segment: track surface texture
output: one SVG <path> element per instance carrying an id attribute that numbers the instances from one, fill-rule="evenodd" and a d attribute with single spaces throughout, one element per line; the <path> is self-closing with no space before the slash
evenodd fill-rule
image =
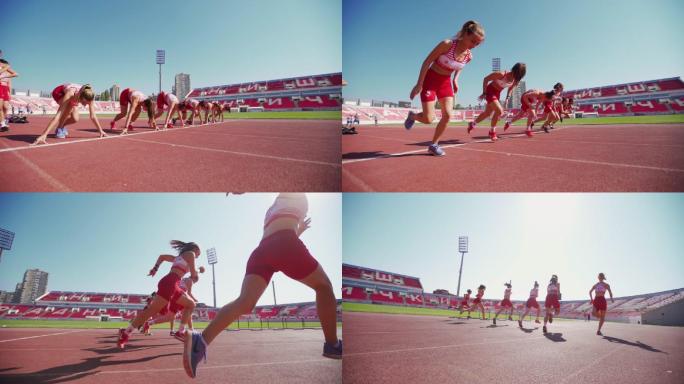
<path id="1" fill-rule="evenodd" d="M 345 349 L 343 375 L 345 384 L 364 383 L 466 383 L 471 384 L 490 383 L 575 383 L 590 384 L 609 383 L 632 384 L 655 383 L 684 383 L 684 329 L 680 327 L 666 327 L 611 323 L 604 324 L 603 337 L 595 335 L 597 323 L 570 320 L 553 322 L 549 327 L 547 336 L 543 335 L 541 326 L 529 321 L 523 323 L 523 330 L 514 322 L 500 319 L 496 327 L 489 321 L 426 316 L 394 315 L 344 312 Z"/>
<path id="2" fill-rule="evenodd" d="M 222 123 L 194 126 L 178 127 L 156 132 L 146 126 L 146 121 L 138 120 L 134 125 L 135 130 L 124 136 L 119 136 L 120 131 L 109 131 L 110 118 L 99 119 L 109 137 L 100 139 L 97 130 L 87 116 L 82 116 L 79 122 L 69 127 L 69 139 L 56 139 L 52 133 L 48 137 L 48 145 L 29 146 L 49 122 L 49 117 L 31 117 L 29 124 L 12 124 L 10 131 L 0 134 L 0 191 L 31 192 L 73 191 L 86 192 L 162 192 L 291 191 L 324 192 L 340 190 L 340 136 L 337 122 L 321 120 L 227 120 Z M 119 120 L 118 127 L 125 123 Z"/>
<path id="3" fill-rule="evenodd" d="M 93 384 L 210 383 L 341 383 L 341 361 L 322 357 L 323 336 L 320 330 L 238 331 L 224 332 L 215 339 L 208 349 L 207 363 L 201 362 L 195 379 L 188 378 L 182 366 L 183 343 L 169 336 L 167 331 L 155 330 L 154 335 L 146 337 L 135 333 L 124 351 L 116 347 L 116 330 L 0 329 L 0 383 L 88 383 Z"/>
<path id="4" fill-rule="evenodd" d="M 446 151 L 446 156 L 436 157 L 427 154 L 427 147 L 431 142 L 435 127 L 418 124 L 408 132 L 401 126 L 359 127 L 359 135 L 344 135 L 342 139 L 342 188 L 344 192 L 423 191 L 447 192 L 452 191 L 487 192 L 581 192 L 684 191 L 684 124 L 580 125 L 560 125 L 548 133 L 536 130 L 533 138 L 526 137 L 522 126 L 512 126 L 505 134 L 501 126 L 497 131 L 500 138 L 495 144 L 488 139 L 486 127 L 478 127 L 468 136 L 465 126 L 449 126 L 439 144 Z"/>

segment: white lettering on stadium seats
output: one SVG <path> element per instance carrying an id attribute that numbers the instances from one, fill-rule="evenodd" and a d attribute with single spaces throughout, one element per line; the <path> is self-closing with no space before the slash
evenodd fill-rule
<path id="1" fill-rule="evenodd" d="M 63 308 L 52 312 L 53 315 L 65 315 L 67 313 L 68 309 L 67 308 Z"/>
<path id="2" fill-rule="evenodd" d="M 684 99 L 674 99 L 675 103 L 679 105 L 680 107 L 684 107 Z"/>
<path id="3" fill-rule="evenodd" d="M 352 294 L 353 288 L 354 287 L 348 286 L 342 288 L 343 294 L 350 295 Z M 1 310 L 1 306 L 0 308 Z"/>
<path id="4" fill-rule="evenodd" d="M 600 105 L 600 109 L 603 111 L 611 110 L 614 111 L 616 110 L 616 107 L 614 103 L 610 103 L 612 104 L 604 104 Z"/>
<path id="5" fill-rule="evenodd" d="M 643 84 L 633 84 L 631 85 L 627 85 L 627 88 L 628 92 L 633 93 L 640 92 L 644 92 L 646 89 Z"/>
<path id="6" fill-rule="evenodd" d="M 276 105 L 282 105 L 282 98 L 271 98 L 267 100 L 268 105 L 270 106 L 275 104 Z"/>
<path id="7" fill-rule="evenodd" d="M 375 278 L 376 280 L 386 282 L 393 282 L 393 279 L 391 274 L 387 274 L 376 271 Z"/>
<path id="8" fill-rule="evenodd" d="M 643 107 L 647 107 L 653 110 L 654 106 L 652 102 L 647 100 L 648 101 L 640 101 L 636 102 L 636 104 Z"/>
<path id="9" fill-rule="evenodd" d="M 42 308 L 36 308 L 29 310 L 24 313 L 24 316 L 31 314 L 40 314 L 42 312 Z"/>
<path id="10" fill-rule="evenodd" d="M 297 87 L 301 87 L 302 88 L 307 87 L 311 87 L 315 86 L 315 82 L 313 78 L 306 78 L 304 79 L 296 79 L 295 82 Z"/>
<path id="11" fill-rule="evenodd" d="M 372 273 L 364 271 L 361 272 L 361 276 L 363 279 L 370 280 L 374 280 L 374 277 Z"/>
<path id="12" fill-rule="evenodd" d="M 422 303 L 423 301 L 422 297 L 421 295 L 409 294 L 408 293 L 407 300 Z"/>
<path id="13" fill-rule="evenodd" d="M 305 98 L 306 100 L 311 102 L 315 102 L 319 104 L 323 104 L 323 101 L 321 97 L 319 96 L 312 97 L 310 96 L 306 96 Z"/>
<path id="14" fill-rule="evenodd" d="M 83 311 L 83 315 L 84 317 L 89 316 L 94 316 L 98 314 L 98 310 L 96 309 L 87 309 Z"/>

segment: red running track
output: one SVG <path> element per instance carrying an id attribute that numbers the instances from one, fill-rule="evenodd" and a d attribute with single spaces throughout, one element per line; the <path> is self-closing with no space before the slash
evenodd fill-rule
<path id="1" fill-rule="evenodd" d="M 80 122 L 68 127 L 70 135 L 66 140 L 56 139 L 52 133 L 48 137 L 49 145 L 29 146 L 49 122 L 49 117 L 31 117 L 29 124 L 12 124 L 10 131 L 0 134 L 0 191 L 31 192 L 64 191 L 97 192 L 160 192 L 291 191 L 324 192 L 339 191 L 341 174 L 338 121 L 282 120 L 229 120 L 222 123 L 171 129 L 156 132 L 139 121 L 127 136 L 119 136 L 119 131 L 108 130 L 110 118 L 99 120 L 110 137 L 100 139 L 96 129 L 87 117 L 82 117 Z"/>
<path id="2" fill-rule="evenodd" d="M 559 125 L 548 134 L 539 131 L 531 138 L 524 136 L 522 126 L 513 126 L 505 133 L 499 128 L 500 140 L 494 144 L 487 138 L 487 128 L 478 128 L 469 136 L 464 126 L 448 126 L 441 144 L 447 156 L 434 157 L 427 154 L 427 147 L 430 143 L 435 127 L 418 125 L 408 132 L 401 126 L 359 127 L 359 135 L 344 135 L 342 139 L 342 191 L 382 191 L 441 192 L 458 191 L 481 192 L 616 192 L 647 191 L 651 192 L 684 191 L 684 124 L 592 125 Z"/>
<path id="3" fill-rule="evenodd" d="M 343 316 L 345 339 L 343 374 L 345 384 L 366 383 L 382 384 L 425 383 L 519 383 L 523 384 L 544 383 L 564 384 L 569 383 L 596 384 L 610 383 L 629 384 L 658 383 L 684 383 L 684 330 L 680 327 L 666 327 L 612 323 L 605 323 L 602 337 L 595 335 L 597 323 L 568 320 L 549 323 L 549 334 L 544 336 L 540 327 L 530 321 L 523 323 L 524 329 L 518 328 L 518 322 L 499 320 L 496 327 L 489 321 L 426 316 L 392 315 L 345 312 Z"/>
<path id="4" fill-rule="evenodd" d="M 168 331 L 156 330 L 154 335 L 146 337 L 136 333 L 124 351 L 117 348 L 116 330 L 0 329 L 0 383 L 77 383 L 96 384 L 205 383 L 209 384 L 226 383 L 341 383 L 341 361 L 322 357 L 323 336 L 320 330 L 282 330 L 222 332 L 209 347 L 207 363 L 201 362 L 195 380 L 188 378 L 182 366 L 183 343 L 168 335 Z"/>

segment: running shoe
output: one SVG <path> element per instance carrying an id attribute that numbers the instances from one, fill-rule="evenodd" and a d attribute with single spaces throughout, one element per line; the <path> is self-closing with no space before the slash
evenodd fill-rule
<path id="1" fill-rule="evenodd" d="M 180 341 L 185 341 L 186 332 L 177 331 L 173 333 L 173 337 Z"/>
<path id="2" fill-rule="evenodd" d="M 168 123 L 166 127 L 168 128 L 172 128 L 175 126 L 173 124 L 169 123 Z"/>
<path id="3" fill-rule="evenodd" d="M 546 334 L 547 332 L 547 327 L 545 326 L 543 326 L 543 333 Z"/>
<path id="4" fill-rule="evenodd" d="M 541 324 L 540 320 L 539 319 L 535 319 L 535 323 L 540 324 Z"/>
<path id="5" fill-rule="evenodd" d="M 508 319 L 509 321 L 513 321 L 512 316 L 509 316 Z"/>
<path id="6" fill-rule="evenodd" d="M 551 323 L 553 322 L 553 317 L 551 316 L 549 316 L 549 318 L 548 322 Z"/>
<path id="7" fill-rule="evenodd" d="M 431 155 L 438 156 L 444 156 L 445 154 L 445 152 L 436 144 L 431 144 L 428 149 L 428 151 Z"/>
<path id="8" fill-rule="evenodd" d="M 506 122 L 503 129 L 504 129 L 505 132 L 508 128 L 509 128 L 511 124 L 510 122 Z"/>
<path id="9" fill-rule="evenodd" d="M 111 121 L 110 124 L 110 129 L 113 130 L 115 129 L 115 121 Z"/>
<path id="10" fill-rule="evenodd" d="M 9 126 L 5 125 L 1 126 L 0 127 L 0 132 L 5 132 L 9 131 Z"/>
<path id="11" fill-rule="evenodd" d="M 490 129 L 489 134 L 490 140 L 494 142 L 494 141 L 498 140 L 498 136 L 497 136 L 495 131 L 491 130 Z"/>
<path id="12" fill-rule="evenodd" d="M 173 337 L 175 334 L 175 332 L 174 331 L 170 331 L 169 335 Z"/>
<path id="13" fill-rule="evenodd" d="M 56 129 L 56 138 L 61 139 L 65 139 L 66 137 L 66 135 L 64 131 L 64 128 L 60 127 Z"/>
<path id="14" fill-rule="evenodd" d="M 476 127 L 474 122 L 469 122 L 468 125 L 467 132 L 469 135 L 471 131 Z"/>
<path id="15" fill-rule="evenodd" d="M 518 320 L 519 327 L 522 328 L 522 321 L 520 320 Z"/>
<path id="16" fill-rule="evenodd" d="M 604 335 L 600 332 L 602 331 L 597 331 L 596 335 L 602 336 Z"/>
<path id="17" fill-rule="evenodd" d="M 68 129 L 65 127 L 63 127 L 63 132 L 65 137 L 67 137 L 69 134 Z"/>
<path id="18" fill-rule="evenodd" d="M 143 326 L 142 334 L 143 333 L 145 335 L 151 335 L 150 330 L 150 326 L 148 321 L 146 321 Z"/>
<path id="19" fill-rule="evenodd" d="M 206 362 L 206 345 L 202 337 L 200 332 L 194 331 L 188 334 L 184 341 L 183 364 L 187 375 L 193 379 L 196 375 L 197 366 L 202 358 Z"/>
<path id="20" fill-rule="evenodd" d="M 324 357 L 326 357 L 334 359 L 342 359 L 343 351 L 343 349 L 342 340 L 338 340 L 338 345 L 336 346 L 332 344 L 328 343 L 324 343 L 323 354 Z"/>
<path id="21" fill-rule="evenodd" d="M 547 125 L 543 125 L 542 128 L 543 129 L 545 133 L 549 133 L 549 127 Z"/>
<path id="22" fill-rule="evenodd" d="M 533 137 L 533 133 L 531 129 L 529 129 L 525 131 L 525 134 L 529 137 Z"/>
<path id="23" fill-rule="evenodd" d="M 134 129 L 135 128 L 131 125 L 133 124 L 129 124 L 128 126 L 128 130 L 129 130 L 133 131 Z"/>
<path id="24" fill-rule="evenodd" d="M 415 122 L 414 118 L 413 117 L 414 113 L 410 111 L 404 123 L 404 125 L 405 129 L 410 130 L 414 124 Z"/>
<path id="25" fill-rule="evenodd" d="M 120 349 L 124 348 L 129 339 L 129 335 L 124 328 L 120 328 L 122 329 L 119 329 L 119 335 L 117 344 Z"/>
<path id="26" fill-rule="evenodd" d="M 496 318 L 497 317 L 493 318 L 493 324 L 496 325 Z"/>

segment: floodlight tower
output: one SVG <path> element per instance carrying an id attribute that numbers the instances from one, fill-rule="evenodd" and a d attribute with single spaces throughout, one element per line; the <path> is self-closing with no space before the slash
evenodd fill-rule
<path id="1" fill-rule="evenodd" d="M 0 228 L 0 259 L 1 261 L 2 251 L 5 250 L 11 250 L 12 245 L 15 234 L 14 232 L 9 231 L 5 229 Z"/>
<path id="2" fill-rule="evenodd" d="M 213 307 L 216 308 L 216 299 L 215 278 L 214 266 L 217 262 L 217 256 L 215 248 L 212 247 L 206 251 L 207 255 L 207 259 L 212 268 L 212 275 L 213 297 Z"/>
<path id="3" fill-rule="evenodd" d="M 469 252 L 468 251 L 468 237 L 466 236 L 460 236 L 459 239 L 459 251 L 461 254 L 461 261 L 459 270 L 459 274 L 457 292 L 457 296 L 460 296 L 460 287 L 462 270 L 464 254 Z"/>
<path id="4" fill-rule="evenodd" d="M 159 66 L 159 93 L 161 93 L 161 89 L 162 69 L 162 64 L 165 64 L 165 50 L 157 50 L 156 53 L 156 62 Z"/>

